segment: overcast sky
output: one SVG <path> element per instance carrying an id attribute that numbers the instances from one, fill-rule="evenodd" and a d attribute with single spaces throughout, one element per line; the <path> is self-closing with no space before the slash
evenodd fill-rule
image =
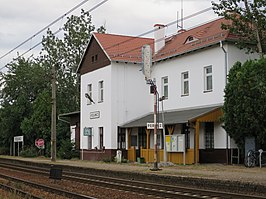
<path id="1" fill-rule="evenodd" d="M 93 23 L 97 27 L 104 24 L 108 33 L 136 36 L 153 29 L 155 23 L 167 24 L 177 19 L 177 11 L 181 12 L 181 0 L 109 0 L 92 12 L 91 12 Z M 0 9 L 0 57 L 33 35 L 56 19 L 64 14 L 84 0 L 0 0 L 1 4 Z M 184 16 L 185 17 L 202 10 L 211 7 L 211 0 L 183 0 Z M 16 57 L 17 53 L 22 54 L 36 44 L 41 41 L 42 35 L 45 35 L 45 31 L 28 42 L 4 58 L 0 60 L 0 68 L 6 63 Z M 216 18 L 217 17 L 212 10 L 205 13 L 184 21 L 184 27 L 187 29 L 192 26 L 198 25 Z M 104 0 L 90 0 L 71 14 L 79 15 L 81 8 L 87 10 Z M 65 23 L 65 17 L 50 28 L 54 31 L 58 30 Z M 176 24 L 167 28 L 167 35 L 173 34 L 176 30 Z M 35 54 L 38 49 L 30 51 L 27 55 Z M 150 37 L 153 35 L 146 35 Z"/>

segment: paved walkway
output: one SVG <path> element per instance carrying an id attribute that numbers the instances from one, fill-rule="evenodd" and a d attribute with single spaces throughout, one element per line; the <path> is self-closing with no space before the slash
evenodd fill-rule
<path id="1" fill-rule="evenodd" d="M 75 166 L 98 169 L 108 170 L 121 171 L 141 173 L 162 175 L 177 176 L 186 176 L 198 178 L 214 179 L 230 181 L 236 181 L 249 183 L 254 184 L 258 184 L 266 186 L 266 167 L 258 168 L 260 167 L 251 168 L 247 168 L 242 165 L 234 165 L 212 164 L 184 165 L 160 166 L 162 170 L 158 171 L 152 171 L 149 169 L 153 168 L 153 164 L 121 163 L 123 164 L 113 163 L 109 163 L 80 160 L 57 160 L 55 164 L 59 164 Z M 37 162 L 44 163 L 53 164 L 50 159 L 46 158 L 25 158 L 5 156 L 0 156 L 4 158 L 12 158 L 21 160 Z"/>

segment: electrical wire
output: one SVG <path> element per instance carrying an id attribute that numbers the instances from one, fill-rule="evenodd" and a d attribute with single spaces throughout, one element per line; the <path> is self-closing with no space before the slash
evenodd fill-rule
<path id="1" fill-rule="evenodd" d="M 12 52 L 26 43 L 35 37 L 48 28 L 60 20 L 73 11 L 88 1 L 90 0 L 85 0 L 79 4 L 71 9 L 67 12 L 61 16 L 59 17 L 55 20 L 40 30 L 32 36 L 21 43 L 17 46 L 12 49 L 5 54 L 0 57 L 1 60 L 3 58 Z"/>
<path id="2" fill-rule="evenodd" d="M 56 23 L 57 22 L 62 19 L 69 14 L 90 0 L 84 0 L 84 1 L 80 3 L 61 16 L 46 26 L 29 38 L 11 50 L 7 52 L 7 53 L 0 57 L 0 60 L 5 57 L 12 52 L 26 43 L 31 40 L 45 30 Z M 88 10 L 88 12 L 92 12 L 94 10 L 99 7 L 106 2 L 110 0 L 104 0 L 99 3 L 95 5 L 95 6 Z M 39 42 L 19 56 L 16 58 L 20 58 L 21 57 L 41 44 L 43 42 Z M 55 34 L 57 34 L 63 29 L 59 28 L 56 32 L 52 33 Z M 4 66 L 0 68 L 0 71 L 4 69 L 7 66 Z"/>
<path id="3" fill-rule="evenodd" d="M 4 58 L 5 57 L 12 52 L 26 43 L 44 31 L 48 28 L 56 23 L 60 20 L 62 19 L 69 14 L 84 4 L 90 0 L 85 0 L 83 1 L 71 9 L 69 11 L 62 15 L 52 22 L 37 32 L 32 36 L 27 39 L 12 49 L 0 57 L 0 59 Z M 104 3 L 108 1 L 109 0 L 105 0 L 101 2 L 89 10 L 93 10 L 97 8 L 103 4 Z"/>
<path id="4" fill-rule="evenodd" d="M 169 27 L 183 20 L 186 20 L 196 16 L 204 13 L 208 11 L 212 10 L 212 7 L 208 7 L 210 8 L 207 8 L 198 12 L 192 14 L 183 18 L 183 19 L 176 20 L 171 22 L 165 25 L 168 27 Z M 159 29 L 157 28 L 158 29 L 153 29 L 138 35 L 122 42 L 117 43 L 106 48 L 104 49 L 106 50 L 110 49 L 116 46 L 126 43 L 135 39 L 139 39 L 137 38 L 142 37 L 148 34 L 155 32 L 155 31 Z M 132 49 L 132 50 L 124 52 L 123 54 L 122 52 L 122 55 L 132 51 L 137 49 Z M 156 41 L 158 42 L 161 40 Z M 121 55 L 120 53 L 119 55 Z"/>
<path id="5" fill-rule="evenodd" d="M 210 8 L 207 8 L 198 12 L 192 14 L 183 18 L 183 19 L 176 20 L 171 22 L 166 25 L 168 27 L 169 27 L 183 20 L 186 20 L 196 16 L 204 13 L 208 11 L 212 10 L 212 7 L 208 7 Z M 122 42 L 120 42 L 111 46 L 110 46 L 104 49 L 106 50 L 110 49 L 114 47 L 128 42 L 138 38 L 139 37 L 141 37 L 151 33 L 159 29 L 157 28 L 158 29 L 153 29 L 143 33 L 135 37 L 133 37 L 129 39 Z M 138 49 L 140 47 L 137 47 L 119 54 L 119 56 L 121 56 L 128 53 Z M 161 38 L 163 39 L 160 39 L 154 42 L 158 42 L 163 41 L 161 40 L 166 38 Z M 155 43 L 153 42 L 149 44 Z"/>
<path id="6" fill-rule="evenodd" d="M 132 37 L 124 41 L 120 42 L 117 43 L 105 48 L 105 50 L 107 50 L 117 46 L 131 41 L 136 39 L 140 37 L 142 37 L 153 32 L 157 30 L 158 29 L 153 29 L 148 31 L 147 31 L 138 35 L 134 37 Z M 192 14 L 183 18 L 183 19 L 176 20 L 171 22 L 165 25 L 168 27 L 169 27 L 175 24 L 179 24 L 177 23 L 183 20 L 186 20 L 196 16 L 204 13 L 208 11 L 212 10 L 212 7 L 210 7 L 205 9 L 204 9 L 198 12 Z M 109 0 L 105 0 L 96 5 L 88 11 L 90 12 L 97 8 Z M 35 48 L 43 42 L 40 42 L 38 43 L 29 49 L 21 55 L 18 57 L 20 57 L 24 55 L 30 51 Z M 128 53 L 133 51 L 137 49 L 139 49 L 139 47 L 128 50 L 122 53 L 119 53 L 119 56 L 121 56 Z M 53 34 L 56 34 L 62 30 L 60 29 Z M 1 70 L 7 66 L 3 66 L 5 67 L 0 68 L 0 70 Z M 154 42 L 159 42 L 162 40 L 158 40 Z M 154 43 L 153 41 L 152 43 L 148 43 L 150 44 Z M 89 0 L 85 0 L 87 1 Z M 163 37 L 162 39 L 164 39 Z"/>

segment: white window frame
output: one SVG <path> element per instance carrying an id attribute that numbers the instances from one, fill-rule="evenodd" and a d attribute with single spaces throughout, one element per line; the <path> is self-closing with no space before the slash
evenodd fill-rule
<path id="1" fill-rule="evenodd" d="M 188 96 L 189 94 L 189 71 L 184 71 L 186 72 L 182 72 L 181 75 L 181 96 Z M 187 82 L 187 91 L 185 91 L 185 85 Z M 184 76 L 187 75 L 187 77 Z"/>
<path id="2" fill-rule="evenodd" d="M 213 72 L 212 72 L 213 70 L 212 65 L 210 65 L 205 67 L 204 68 L 204 92 L 212 92 L 213 88 L 213 74 L 212 76 Z M 208 79 L 211 78 L 211 85 L 208 85 Z M 208 72 L 208 69 L 211 69 L 211 72 Z"/>
<path id="3" fill-rule="evenodd" d="M 166 100 L 167 98 L 168 100 L 169 94 L 169 81 L 168 76 L 163 77 L 161 78 L 162 84 L 162 96 L 164 96 Z M 165 80 L 167 80 L 166 84 L 165 81 Z M 167 88 L 167 92 L 166 94 L 166 90 Z"/>
<path id="4" fill-rule="evenodd" d="M 91 98 L 92 100 L 92 84 L 88 84 L 87 87 L 87 93 Z M 91 105 L 92 103 L 90 99 L 88 97 L 87 99 L 87 105 Z"/>
<path id="5" fill-rule="evenodd" d="M 100 103 L 104 101 L 103 99 L 104 91 L 104 81 L 102 80 L 103 81 L 99 81 L 98 84 L 98 102 Z"/>

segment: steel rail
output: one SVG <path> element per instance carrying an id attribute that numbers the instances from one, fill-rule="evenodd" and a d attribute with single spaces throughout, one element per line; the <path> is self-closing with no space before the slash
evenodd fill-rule
<path id="1" fill-rule="evenodd" d="M 26 184 L 27 185 L 34 187 L 38 189 L 41 189 L 51 193 L 62 195 L 70 198 L 81 199 L 96 199 L 96 198 L 80 194 L 68 191 L 61 189 L 56 188 L 45 185 L 43 185 L 28 181 L 29 180 L 24 180 L 19 178 L 13 177 L 8 175 L 0 174 L 0 178 L 6 179 L 8 180 L 17 182 Z"/>
<path id="2" fill-rule="evenodd" d="M 152 195 L 173 198 L 181 197 L 184 198 L 207 198 L 205 197 L 212 198 L 239 198 L 243 199 L 251 197 L 255 199 L 265 199 L 266 197 L 262 196 L 249 195 L 236 193 L 231 193 L 222 191 L 218 191 L 202 189 L 179 186 L 168 185 L 146 182 L 142 181 L 130 180 L 123 179 L 110 177 L 88 174 L 77 172 L 63 171 L 63 178 L 72 181 L 77 181 L 82 183 L 93 184 L 99 186 L 107 187 L 111 188 L 116 189 Z M 49 170 L 48 168 L 44 168 L 29 166 L 24 166 L 13 164 L 6 163 L 2 164 L 2 162 L 0 165 L 13 168 L 22 171 L 28 172 L 32 172 L 44 175 L 48 175 Z"/>
<path id="3" fill-rule="evenodd" d="M 19 189 L 15 188 L 11 186 L 9 186 L 5 184 L 0 183 L 0 189 L 5 190 L 9 192 L 12 192 L 17 194 L 23 197 L 23 198 L 38 199 L 43 199 L 40 197 L 36 196 L 32 194 Z"/>

